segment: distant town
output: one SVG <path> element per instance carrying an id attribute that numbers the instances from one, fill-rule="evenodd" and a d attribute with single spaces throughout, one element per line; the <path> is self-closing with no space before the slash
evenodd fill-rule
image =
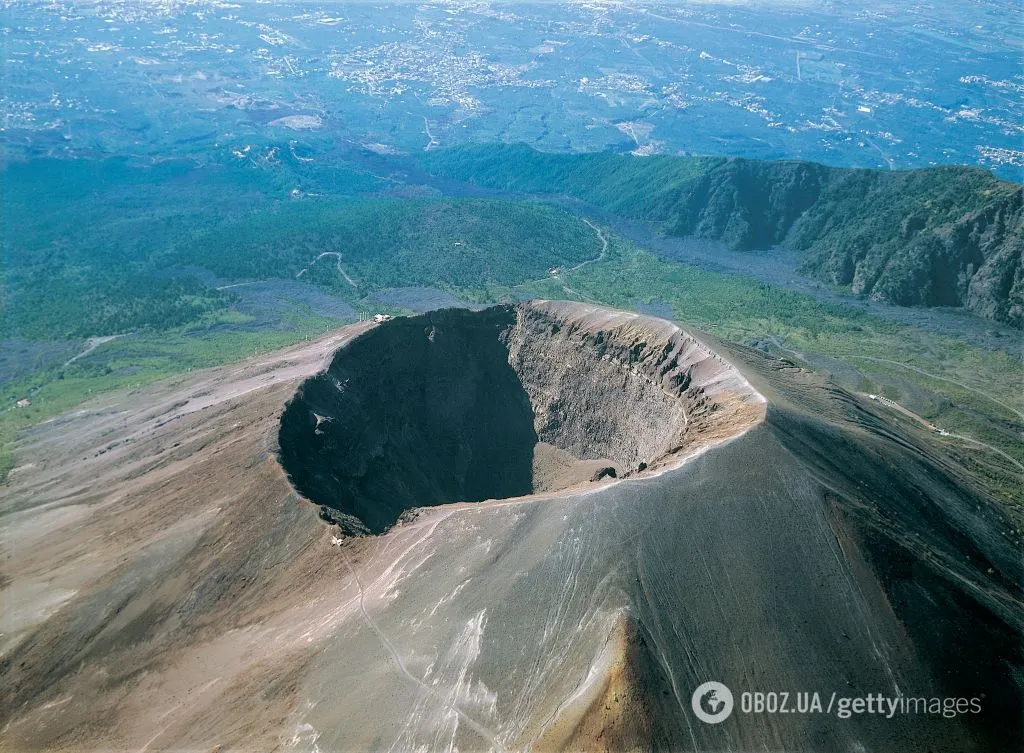
<path id="1" fill-rule="evenodd" d="M 374 7 L 359 4 L 314 8 L 283 3 L 244 4 L 214 1 L 82 4 L 62 0 L 44 5 L 11 4 L 7 9 L 2 131 L 13 155 L 150 155 L 157 144 L 268 164 L 265 143 L 293 139 L 311 147 L 341 141 L 379 153 L 411 153 L 471 141 L 522 141 L 550 151 L 615 149 L 636 154 L 701 153 L 763 158 L 798 157 L 841 166 L 905 168 L 947 163 L 976 164 L 1018 181 L 1024 173 L 1024 87 L 1011 17 L 978 5 L 967 29 L 950 32 L 943 5 L 881 11 L 832 10 L 814 4 L 767 9 L 737 6 L 601 3 L 494 5 L 457 1 Z"/>

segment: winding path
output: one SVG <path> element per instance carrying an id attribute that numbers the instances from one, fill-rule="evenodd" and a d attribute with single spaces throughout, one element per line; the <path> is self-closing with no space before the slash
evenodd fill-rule
<path id="1" fill-rule="evenodd" d="M 961 382 L 927 372 L 919 368 L 900 362 L 889 359 L 867 356 L 845 355 L 845 359 L 859 359 L 895 365 L 937 380 L 954 384 L 983 397 L 997 404 L 1018 416 L 1024 419 L 1024 414 L 999 400 Z M 986 449 L 1001 456 L 1024 473 L 1024 465 L 1004 451 L 998 448 L 969 436 L 946 431 L 942 436 L 967 442 Z M 881 405 L 891 402 L 894 408 L 933 431 L 939 431 L 936 426 L 922 417 L 894 401 L 888 400 Z M 776 337 L 772 336 L 767 338 L 782 350 L 795 354 L 802 360 L 806 360 L 805 356 L 800 352 L 782 345 Z M 869 397 L 866 393 L 856 393 L 862 396 Z"/>
<path id="2" fill-rule="evenodd" d="M 602 244 L 601 250 L 598 256 L 592 259 L 586 260 L 572 267 L 565 269 L 564 272 L 574 272 L 589 264 L 596 263 L 603 261 L 606 256 L 609 245 L 609 241 L 600 228 L 592 223 L 591 221 L 585 218 L 581 218 L 583 222 L 592 228 L 596 233 Z"/>
<path id="3" fill-rule="evenodd" d="M 1024 473 L 1024 465 L 1003 450 L 971 437 L 939 429 L 932 423 L 912 411 L 890 399 L 886 398 L 880 400 L 874 399 L 878 403 L 903 414 L 943 437 L 956 439 L 977 445 L 1001 456 Z M 856 393 L 860 396 L 873 399 L 871 395 L 864 393 Z"/>
<path id="4" fill-rule="evenodd" d="M 125 334 L 116 334 L 118 335 L 102 336 L 89 338 L 86 342 L 86 347 L 80 352 L 65 362 L 61 368 L 65 368 L 76 361 L 86 356 L 100 346 L 104 344 L 125 336 Z"/>
<path id="5" fill-rule="evenodd" d="M 592 259 L 585 260 L 576 265 L 554 273 L 550 275 L 548 279 L 556 280 L 565 292 L 586 302 L 600 305 L 600 302 L 583 294 L 578 291 L 567 286 L 562 280 L 560 275 L 576 271 L 589 264 L 597 263 L 605 259 L 609 245 L 609 241 L 600 228 L 585 218 L 581 218 L 583 222 L 592 228 L 596 233 L 602 244 L 601 250 L 598 256 Z M 535 280 L 529 282 L 540 282 L 543 280 Z"/>
<path id="6" fill-rule="evenodd" d="M 1002 450 L 973 438 L 963 435 L 947 432 L 945 436 L 954 438 L 980 446 L 1000 455 L 1019 469 L 1024 474 L 1024 465 Z"/>
<path id="7" fill-rule="evenodd" d="M 296 275 L 296 279 L 303 276 L 310 269 L 322 258 L 329 256 L 334 256 L 337 260 L 336 269 L 348 283 L 354 288 L 358 288 L 358 284 L 345 271 L 341 265 L 342 255 L 338 252 L 323 252 L 318 255 L 307 267 L 303 269 Z"/>
<path id="8" fill-rule="evenodd" d="M 441 145 L 440 143 L 430 130 L 429 122 L 425 116 L 423 115 L 424 131 L 429 140 L 428 144 L 424 147 L 424 151 L 428 151 Z"/>

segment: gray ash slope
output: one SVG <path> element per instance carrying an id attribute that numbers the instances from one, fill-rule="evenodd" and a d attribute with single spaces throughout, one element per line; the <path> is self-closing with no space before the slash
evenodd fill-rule
<path id="1" fill-rule="evenodd" d="M 869 750 L 1009 750 L 1020 744 L 1021 571 L 1010 524 L 924 440 L 901 435 L 847 394 L 794 367 L 720 346 L 751 377 L 749 382 L 712 349 L 663 321 L 583 305 L 537 302 L 479 312 L 445 311 L 383 326 L 358 340 L 337 356 L 327 373 L 306 383 L 288 411 L 308 415 L 315 390 L 339 435 L 357 418 L 337 416 L 337 409 L 357 405 L 350 368 L 368 369 L 373 392 L 391 388 L 392 366 L 440 391 L 431 398 L 454 426 L 470 425 L 492 440 L 500 422 L 515 410 L 511 444 L 524 453 L 541 438 L 575 455 L 615 458 L 620 468 L 633 469 L 646 457 L 656 471 L 606 488 L 489 503 L 423 519 L 431 535 L 394 566 L 402 573 L 381 614 L 389 636 L 442 692 L 428 692 L 396 677 L 381 678 L 377 697 L 404 697 L 408 709 L 361 732 L 346 725 L 327 747 L 355 738 L 368 748 L 383 747 L 392 734 L 402 748 L 441 741 L 438 720 L 456 713 L 446 734 L 462 748 L 727 749 L 846 750 L 862 745 Z M 985 713 L 951 720 L 926 716 L 837 720 L 823 715 L 736 717 L 717 728 L 702 724 L 687 711 L 688 691 L 712 677 L 734 688 L 889 696 L 985 698 Z M 332 650 L 332 676 L 359 677 L 373 668 L 353 658 L 379 638 L 373 629 L 359 632 L 355 645 Z M 518 473 L 514 485 L 497 473 L 478 498 L 529 494 L 530 458 L 504 458 Z M 392 486 L 408 478 L 409 456 L 385 450 L 383 441 L 370 452 L 397 458 Z M 484 341 L 502 376 L 472 367 L 465 359 L 480 353 Z M 361 688 L 338 698 L 341 707 L 360 706 Z M 460 497 L 449 493 L 408 498 L 452 503 Z M 516 388 L 505 403 L 493 404 L 502 385 Z M 452 457 L 475 455 L 468 441 Z M 325 432 L 325 455 L 339 449 Z M 440 361 L 422 358 L 424 350 L 436 349 Z M 532 404 L 534 437 L 525 421 Z M 385 397 L 370 404 L 401 406 Z M 313 727 L 332 726 L 322 715 Z M 396 358 L 380 355 L 385 343 Z M 467 330 L 480 342 L 467 345 Z"/>
<path id="2" fill-rule="evenodd" d="M 123 750 L 401 750 L 1012 751 L 1021 749 L 1022 610 L 1020 544 L 1011 522 L 927 436 L 891 423 L 871 405 L 808 372 L 749 350 L 690 336 L 664 321 L 578 304 L 539 303 L 480 315 L 497 325 L 478 347 L 498 354 L 490 365 L 512 370 L 531 408 L 560 403 L 537 396 L 562 379 L 531 377 L 516 359 L 527 339 L 543 349 L 525 360 L 536 367 L 547 353 L 572 382 L 590 374 L 605 381 L 605 404 L 644 411 L 657 394 L 690 412 L 699 385 L 707 421 L 692 419 L 653 450 L 623 439 L 600 454 L 624 451 L 621 463 L 665 451 L 649 470 L 629 478 L 540 494 L 424 507 L 379 536 L 353 537 L 331 547 L 333 533 L 300 498 L 275 458 L 285 403 L 314 376 L 330 372 L 322 343 L 133 393 L 36 429 L 0 510 L 10 534 L 4 597 L 28 592 L 42 582 L 61 599 L 46 610 L 6 610 L 2 749 Z M 690 693 L 710 678 L 741 691 L 817 691 L 824 696 L 980 697 L 982 714 L 940 715 L 733 714 L 720 725 L 704 725 L 690 711 Z M 639 337 L 650 345 L 676 343 L 692 356 L 691 383 L 679 392 L 640 359 L 622 358 Z M 558 432 L 539 410 L 514 435 L 525 444 L 545 437 L 572 450 L 576 431 Z M 546 320 L 581 338 L 574 353 L 567 340 L 519 338 Z M 330 341 L 370 344 L 362 324 Z M 521 417 L 523 394 L 498 405 Z M 417 337 L 429 338 L 429 319 L 415 321 Z M 109 450 L 84 457 L 100 436 Z M 580 353 L 605 344 L 607 359 Z M 647 375 L 650 390 L 629 383 Z M 406 343 L 394 357 L 416 355 Z"/>

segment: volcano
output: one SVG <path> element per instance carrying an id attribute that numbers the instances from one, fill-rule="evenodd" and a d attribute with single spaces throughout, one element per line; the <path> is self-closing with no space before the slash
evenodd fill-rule
<path id="1" fill-rule="evenodd" d="M 645 316 L 577 303 L 536 301 L 479 310 L 448 310 L 351 327 L 273 355 L 98 399 L 82 409 L 41 425 L 25 437 L 4 498 L 3 747 L 10 750 L 581 750 L 991 751 L 1020 749 L 1024 620 L 1019 531 L 925 432 L 894 425 L 873 405 L 792 364 Z M 964 712 L 837 713 L 867 697 L 968 700 Z M 838 708 L 770 713 L 747 701 L 770 693 L 840 702 Z M 731 690 L 732 712 L 713 724 L 696 714 L 719 712 L 726 696 L 695 693 L 712 680 Z"/>

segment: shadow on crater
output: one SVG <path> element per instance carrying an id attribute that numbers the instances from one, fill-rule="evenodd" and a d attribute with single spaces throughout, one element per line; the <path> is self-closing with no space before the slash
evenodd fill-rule
<path id="1" fill-rule="evenodd" d="M 504 336 L 517 319 L 513 309 L 501 307 L 478 312 L 454 309 L 438 311 L 412 318 L 398 318 L 374 329 L 338 352 L 327 372 L 306 381 L 284 412 L 279 435 L 281 461 L 296 488 L 307 498 L 330 509 L 322 512 L 350 533 L 381 534 L 408 508 L 531 494 L 534 450 L 537 443 L 530 400 L 509 361 Z"/>

